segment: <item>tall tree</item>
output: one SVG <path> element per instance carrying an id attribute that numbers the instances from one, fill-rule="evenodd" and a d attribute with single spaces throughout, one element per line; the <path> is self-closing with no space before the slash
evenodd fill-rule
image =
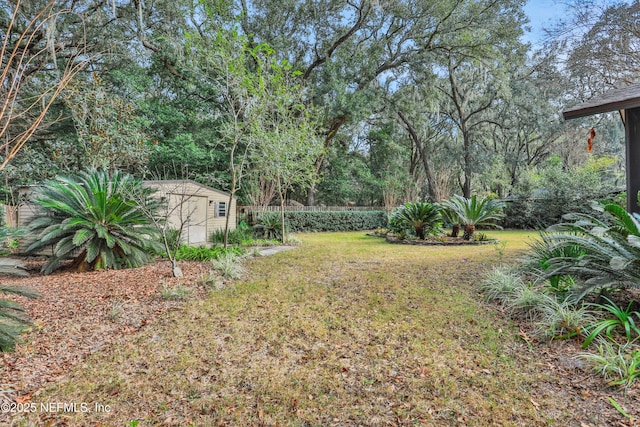
<path id="1" fill-rule="evenodd" d="M 252 121 L 254 135 L 259 141 L 252 152 L 253 166 L 263 171 L 265 178 L 274 181 L 280 201 L 281 228 L 282 242 L 286 243 L 284 208 L 286 195 L 295 186 L 304 188 L 314 183 L 318 175 L 313 163 L 323 151 L 323 145 L 318 133 L 313 110 L 302 102 L 303 92 L 301 86 L 292 84 L 289 67 L 275 63 L 271 63 L 272 77 L 264 81 L 263 90 L 259 92 L 260 97 L 255 105 L 258 118 Z"/>
<path id="2" fill-rule="evenodd" d="M 56 31 L 56 22 L 63 13 L 55 10 L 53 0 L 46 3 L 32 2 L 22 2 L 18 0 L 15 4 L 4 2 L 0 6 L 0 33 L 2 37 L 0 52 L 2 59 L 0 75 L 0 153 L 2 160 L 0 170 L 4 169 L 37 131 L 50 124 L 56 119 L 49 119 L 47 114 L 62 92 L 80 70 L 85 67 L 87 59 L 83 44 L 66 40 L 62 43 Z M 64 35 L 65 39 L 74 38 Z"/>
<path id="3" fill-rule="evenodd" d="M 570 52 L 566 61 L 567 68 L 573 80 L 580 85 L 581 93 L 578 99 L 587 99 L 608 89 L 621 87 L 636 83 L 640 77 L 640 2 L 636 1 L 629 2 L 619 2 L 607 3 L 589 1 L 576 3 L 572 8 L 568 19 L 561 24 L 561 32 L 557 35 L 556 43 L 562 43 Z"/>
<path id="4" fill-rule="evenodd" d="M 419 1 L 395 0 L 377 3 L 366 0 L 322 3 L 299 1 L 281 2 L 272 0 L 252 3 L 242 2 L 241 8 L 245 13 L 243 23 L 245 31 L 255 35 L 256 39 L 266 40 L 282 53 L 287 55 L 290 62 L 303 72 L 304 79 L 313 90 L 310 95 L 315 102 L 324 108 L 325 114 L 323 139 L 326 152 L 341 128 L 349 121 L 358 120 L 371 113 L 372 100 L 381 86 L 400 80 L 411 64 L 431 66 L 434 52 L 466 52 L 485 42 L 483 36 L 492 32 L 504 35 L 504 28 L 512 29 L 523 17 L 521 0 L 457 0 Z M 324 154 L 316 160 L 316 169 L 321 169 L 325 159 Z M 308 204 L 314 204 L 313 186 L 309 193 Z M 470 36 L 464 38 L 452 36 L 462 32 Z M 486 43 L 495 43 L 497 38 L 488 37 Z M 483 34 L 479 38 L 472 34 Z"/>

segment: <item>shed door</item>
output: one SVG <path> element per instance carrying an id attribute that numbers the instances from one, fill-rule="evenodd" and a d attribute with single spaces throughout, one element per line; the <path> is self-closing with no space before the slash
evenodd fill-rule
<path id="1" fill-rule="evenodd" d="M 207 213 L 208 201 L 207 197 L 192 196 L 188 200 L 188 220 L 186 226 L 186 231 L 188 244 L 193 245 L 205 244 L 207 241 Z"/>
<path id="2" fill-rule="evenodd" d="M 171 227 L 178 229 L 182 226 L 183 230 L 182 239 L 184 244 L 195 245 L 201 245 L 207 243 L 207 215 L 208 201 L 207 197 L 183 194 L 172 194 L 169 194 L 169 220 Z"/>

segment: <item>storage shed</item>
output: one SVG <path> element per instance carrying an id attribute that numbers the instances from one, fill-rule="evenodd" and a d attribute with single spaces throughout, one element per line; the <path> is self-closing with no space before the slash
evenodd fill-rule
<path id="1" fill-rule="evenodd" d="M 226 221 L 229 215 L 229 227 L 232 231 L 236 226 L 236 201 L 234 197 L 229 207 L 229 194 L 191 180 L 156 180 L 143 182 L 146 186 L 156 189 L 158 197 L 168 202 L 166 209 L 170 223 L 174 228 L 178 228 L 180 224 L 184 224 L 183 238 L 185 243 L 196 246 L 205 244 L 210 241 L 211 234 L 217 230 L 224 230 Z"/>
<path id="2" fill-rule="evenodd" d="M 144 181 L 144 185 L 157 190 L 157 197 L 167 202 L 164 212 L 167 216 L 172 227 L 177 228 L 184 223 L 183 239 L 184 243 L 195 246 L 206 245 L 210 240 L 211 234 L 217 230 L 224 230 L 227 217 L 229 215 L 229 227 L 232 231 L 236 226 L 236 201 L 235 197 L 229 207 L 229 194 L 191 180 L 153 180 Z M 26 226 L 36 212 L 36 206 L 29 201 L 32 187 L 19 187 L 19 202 L 17 212 L 17 226 Z M 24 241 L 28 245 L 31 240 L 28 236 Z"/>

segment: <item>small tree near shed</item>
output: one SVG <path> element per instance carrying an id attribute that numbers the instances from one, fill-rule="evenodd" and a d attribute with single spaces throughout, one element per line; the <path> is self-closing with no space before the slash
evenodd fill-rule
<path id="1" fill-rule="evenodd" d="M 154 199 L 153 203 L 148 203 L 149 199 L 145 199 L 142 194 L 134 196 L 145 216 L 153 223 L 161 238 L 164 251 L 171 264 L 172 273 L 173 277 L 182 277 L 183 273 L 178 264 L 177 255 L 178 248 L 182 243 L 185 229 L 191 220 L 194 212 L 189 206 L 189 201 L 194 195 L 187 192 L 187 179 L 180 182 L 154 187 Z"/>
<path id="2" fill-rule="evenodd" d="M 280 199 L 280 208 L 282 243 L 286 242 L 284 214 L 284 205 L 287 192 L 294 186 L 306 188 L 316 181 L 317 175 L 315 161 L 323 153 L 324 147 L 313 118 L 313 109 L 302 103 L 303 88 L 291 82 L 297 75 L 289 72 L 290 67 L 285 64 L 279 64 L 274 61 L 270 65 L 272 76 L 269 83 L 260 94 L 261 99 L 257 106 L 261 109 L 256 112 L 261 118 L 255 121 L 253 132 L 258 142 L 254 150 L 252 159 L 255 167 L 263 172 L 265 179 L 273 181 Z"/>

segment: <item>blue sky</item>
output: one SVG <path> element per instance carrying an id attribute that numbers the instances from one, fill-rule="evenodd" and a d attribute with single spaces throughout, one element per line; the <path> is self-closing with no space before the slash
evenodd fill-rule
<path id="1" fill-rule="evenodd" d="M 536 44 L 544 37 L 543 27 L 548 27 L 559 18 L 563 16 L 565 12 L 565 4 L 560 0 L 529 0 L 524 8 L 524 9 L 530 21 L 529 25 L 533 31 L 525 34 L 524 40 Z"/>

